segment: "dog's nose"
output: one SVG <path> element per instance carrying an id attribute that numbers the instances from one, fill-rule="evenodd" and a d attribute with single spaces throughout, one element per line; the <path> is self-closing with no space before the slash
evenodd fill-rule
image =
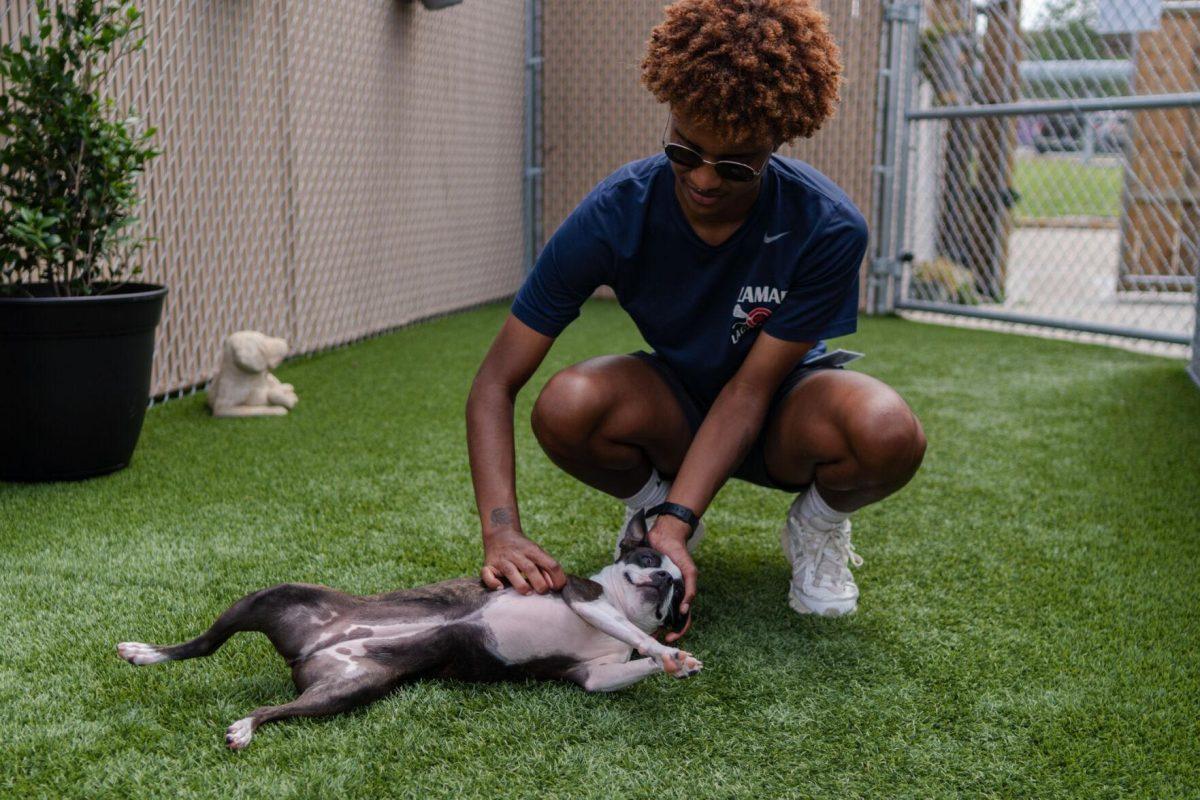
<path id="1" fill-rule="evenodd" d="M 662 570 L 657 570 L 651 576 L 651 581 L 654 586 L 662 586 L 671 583 L 673 579 L 669 572 Z"/>

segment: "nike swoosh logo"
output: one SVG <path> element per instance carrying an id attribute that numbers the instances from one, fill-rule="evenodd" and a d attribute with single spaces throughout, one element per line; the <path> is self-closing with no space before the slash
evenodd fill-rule
<path id="1" fill-rule="evenodd" d="M 785 231 L 785 232 L 773 236 L 764 235 L 763 243 L 770 243 L 779 239 L 789 234 L 791 231 Z"/>

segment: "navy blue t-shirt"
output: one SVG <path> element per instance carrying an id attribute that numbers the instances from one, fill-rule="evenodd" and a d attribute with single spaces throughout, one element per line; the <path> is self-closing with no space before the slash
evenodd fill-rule
<path id="1" fill-rule="evenodd" d="M 837 185 L 805 162 L 773 155 L 764 171 L 760 191 L 750 215 L 730 238 L 715 248 L 699 238 L 687 220 L 674 193 L 674 173 L 663 153 L 624 165 L 596 186 L 577 206 L 549 240 L 513 302 L 512 313 L 526 325 L 548 336 L 556 336 L 579 314 L 580 306 L 600 285 L 611 285 L 619 302 L 635 322 L 647 343 L 672 367 L 699 401 L 710 405 L 744 360 L 761 329 L 785 341 L 817 341 L 805 361 L 825 353 L 824 339 L 856 331 L 860 268 L 866 251 L 868 234 L 865 218 Z"/>

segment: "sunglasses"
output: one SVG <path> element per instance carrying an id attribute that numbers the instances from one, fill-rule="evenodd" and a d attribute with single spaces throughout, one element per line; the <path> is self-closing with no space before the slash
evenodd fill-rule
<path id="1" fill-rule="evenodd" d="M 671 161 L 689 169 L 694 169 L 706 164 L 714 167 L 716 172 L 721 178 L 737 182 L 747 182 L 756 178 L 762 173 L 762 169 L 756 170 L 746 164 L 740 162 L 724 160 L 714 162 L 704 159 L 699 153 L 684 145 L 667 141 L 667 132 L 670 126 L 670 118 L 663 133 L 662 144 L 666 156 Z"/>

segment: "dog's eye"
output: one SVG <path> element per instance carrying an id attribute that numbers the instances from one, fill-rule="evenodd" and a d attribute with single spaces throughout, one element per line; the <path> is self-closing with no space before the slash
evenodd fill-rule
<path id="1" fill-rule="evenodd" d="M 656 560 L 654 556 L 648 553 L 640 556 L 638 560 L 639 562 L 639 566 L 646 568 L 657 566 Z"/>

